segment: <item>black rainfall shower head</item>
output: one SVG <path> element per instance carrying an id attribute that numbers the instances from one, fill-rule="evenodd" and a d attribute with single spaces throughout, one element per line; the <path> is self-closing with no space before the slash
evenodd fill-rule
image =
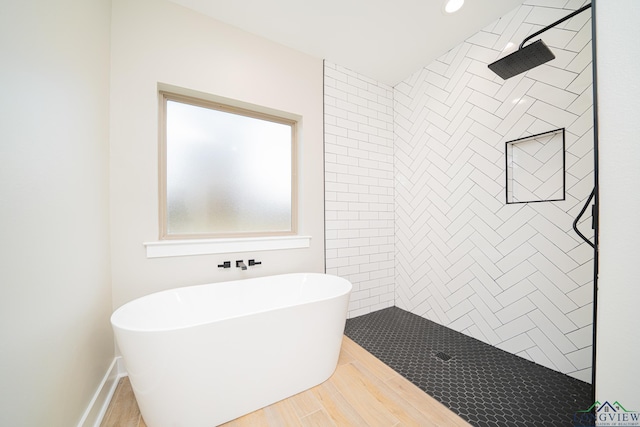
<path id="1" fill-rule="evenodd" d="M 505 80 L 514 76 L 522 73 L 536 67 L 549 61 L 555 59 L 555 56 L 542 40 L 538 40 L 488 65 L 489 69 Z"/>
<path id="2" fill-rule="evenodd" d="M 505 80 L 519 74 L 545 63 L 555 58 L 554 54 L 552 53 L 542 40 L 538 40 L 525 47 L 523 47 L 526 42 L 563 22 L 592 7 L 590 3 L 551 24 L 525 38 L 517 51 L 488 65 L 489 69 Z"/>

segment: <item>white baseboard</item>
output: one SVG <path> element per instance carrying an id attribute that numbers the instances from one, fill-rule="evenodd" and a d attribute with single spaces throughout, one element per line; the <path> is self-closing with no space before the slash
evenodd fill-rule
<path id="1" fill-rule="evenodd" d="M 115 357 L 108 369 L 93 397 L 78 424 L 78 427 L 99 427 L 105 415 L 120 378 L 127 375 L 121 357 Z"/>

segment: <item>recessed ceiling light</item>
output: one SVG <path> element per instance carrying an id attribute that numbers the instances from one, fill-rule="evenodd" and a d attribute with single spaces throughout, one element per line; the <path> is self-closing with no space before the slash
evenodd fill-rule
<path id="1" fill-rule="evenodd" d="M 446 0 L 443 8 L 446 13 L 452 13 L 456 12 L 463 6 L 464 2 L 464 0 Z"/>

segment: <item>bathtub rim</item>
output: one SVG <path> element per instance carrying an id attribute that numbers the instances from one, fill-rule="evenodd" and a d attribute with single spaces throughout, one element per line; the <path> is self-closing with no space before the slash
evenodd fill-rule
<path id="1" fill-rule="evenodd" d="M 110 318 L 110 322 L 117 336 L 117 330 L 134 333 L 159 333 L 184 330 L 198 327 L 212 323 L 227 321 L 253 315 L 300 306 L 304 306 L 323 302 L 341 298 L 349 295 L 353 289 L 353 285 L 349 280 L 336 275 L 324 273 L 286 273 L 280 274 L 209 283 L 172 288 L 147 294 L 134 299 L 123 304 L 112 312 Z M 127 305 L 136 303 L 143 299 L 166 293 L 170 293 L 184 289 L 191 289 L 215 285 L 253 280 L 267 279 L 286 276 L 324 276 L 335 279 L 346 284 L 345 289 L 325 297 L 297 303 L 271 306 L 265 309 L 231 315 L 207 321 L 194 322 L 187 325 L 181 325 L 174 327 L 150 328 L 131 327 L 123 324 L 117 321 L 118 313 L 124 310 Z"/>

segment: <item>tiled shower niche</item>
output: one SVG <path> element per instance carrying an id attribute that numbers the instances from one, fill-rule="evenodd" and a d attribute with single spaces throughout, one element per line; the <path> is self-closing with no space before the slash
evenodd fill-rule
<path id="1" fill-rule="evenodd" d="M 506 142 L 505 152 L 506 164 L 506 204 L 565 200 L 565 135 L 564 128 L 529 136 Z"/>

